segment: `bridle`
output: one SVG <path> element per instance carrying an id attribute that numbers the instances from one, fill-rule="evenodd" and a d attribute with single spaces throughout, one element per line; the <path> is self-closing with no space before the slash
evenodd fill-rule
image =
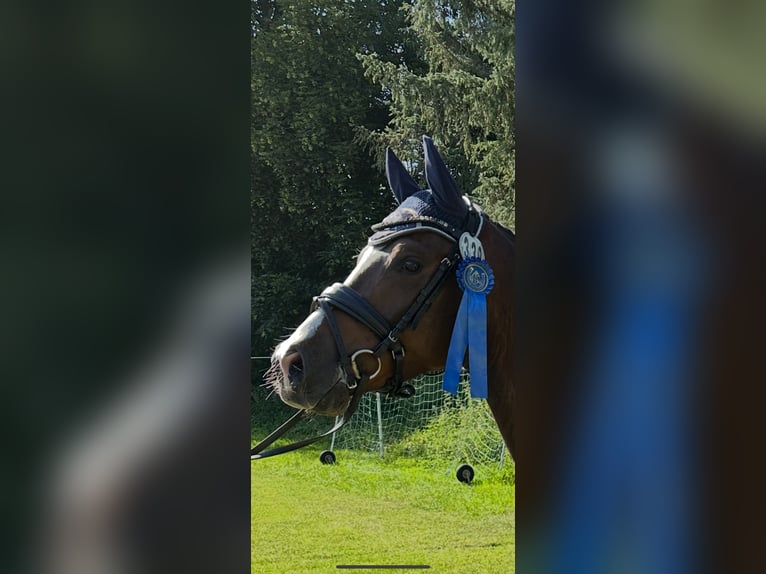
<path id="1" fill-rule="evenodd" d="M 334 338 L 341 360 L 341 366 L 350 390 L 356 391 L 362 378 L 366 374 L 369 381 L 379 374 L 382 367 L 381 356 L 388 352 L 392 355 L 394 366 L 394 378 L 378 391 L 390 397 L 405 398 L 411 397 L 414 391 L 404 384 L 403 369 L 405 349 L 399 338 L 401 333 L 408 328 L 415 328 L 438 294 L 445 281 L 460 259 L 459 251 L 455 249 L 441 261 L 439 266 L 426 285 L 421 290 L 397 323 L 393 326 L 361 295 L 347 285 L 336 283 L 324 290 L 319 296 L 315 297 L 312 311 L 319 308 L 324 314 Z M 339 309 L 367 327 L 380 338 L 380 342 L 372 349 L 361 349 L 348 354 L 331 308 Z M 377 360 L 377 368 L 374 373 L 364 373 L 356 361 L 357 357 L 367 354 Z"/>
<path id="2" fill-rule="evenodd" d="M 404 383 L 403 368 L 405 349 L 399 338 L 404 330 L 416 327 L 435 299 L 448 278 L 462 259 L 458 241 L 464 231 L 477 236 L 482 227 L 484 216 L 477 206 L 466 200 L 469 208 L 461 230 L 433 218 L 422 218 L 414 220 L 419 227 L 430 227 L 443 234 L 447 233 L 456 242 L 453 250 L 442 260 L 434 273 L 395 325 L 391 325 L 363 296 L 350 287 L 341 283 L 335 283 L 313 299 L 311 312 L 319 309 L 326 318 L 340 357 L 341 366 L 348 389 L 352 392 L 350 403 L 343 415 L 331 429 L 317 436 L 266 451 L 264 450 L 294 426 L 309 413 L 304 409 L 300 410 L 273 432 L 251 449 L 251 459 L 265 458 L 298 449 L 313 443 L 335 432 L 349 420 L 356 410 L 370 380 L 376 377 L 382 369 L 381 357 L 387 352 L 391 353 L 394 364 L 394 377 L 378 391 L 394 398 L 410 398 L 415 392 L 412 386 Z M 333 313 L 333 308 L 340 310 L 364 325 L 381 339 L 373 349 L 361 349 L 349 354 Z M 378 361 L 376 371 L 369 373 L 362 372 L 357 362 L 357 358 L 367 354 Z"/>

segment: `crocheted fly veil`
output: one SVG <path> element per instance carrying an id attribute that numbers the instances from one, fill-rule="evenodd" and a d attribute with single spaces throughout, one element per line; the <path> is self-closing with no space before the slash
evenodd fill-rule
<path id="1" fill-rule="evenodd" d="M 452 240 L 456 239 L 464 222 L 464 216 L 457 215 L 454 211 L 448 211 L 440 207 L 435 201 L 431 190 L 421 190 L 410 196 L 391 213 L 379 223 L 372 226 L 373 234 L 369 239 L 369 243 L 373 245 L 385 244 L 399 236 L 421 230 L 426 230 L 439 233 Z"/>
<path id="2" fill-rule="evenodd" d="M 372 227 L 373 233 L 368 242 L 373 245 L 384 244 L 399 236 L 421 230 L 435 231 L 455 241 L 459 239 L 461 232 L 465 228 L 470 204 L 464 199 L 429 137 L 424 139 L 426 177 L 430 188 L 421 190 L 390 148 L 386 158 L 386 172 L 389 185 L 399 205 L 396 210 L 391 213 L 381 222 Z"/>

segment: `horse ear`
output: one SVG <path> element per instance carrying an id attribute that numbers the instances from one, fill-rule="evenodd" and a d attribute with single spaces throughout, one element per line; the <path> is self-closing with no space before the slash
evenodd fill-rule
<path id="1" fill-rule="evenodd" d="M 387 148 L 386 157 L 386 174 L 389 185 L 398 204 L 402 203 L 406 198 L 420 190 L 418 185 L 394 153 L 391 148 Z"/>
<path id="2" fill-rule="evenodd" d="M 423 142 L 425 154 L 425 167 L 426 177 L 429 187 L 434 195 L 436 202 L 449 211 L 459 214 L 463 214 L 467 210 L 467 206 L 464 201 L 455 181 L 449 172 L 443 160 L 439 154 L 431 138 L 427 136 L 423 136 Z"/>

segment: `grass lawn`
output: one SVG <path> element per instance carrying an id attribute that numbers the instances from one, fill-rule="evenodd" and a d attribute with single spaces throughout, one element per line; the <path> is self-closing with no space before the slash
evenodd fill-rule
<path id="1" fill-rule="evenodd" d="M 318 460 L 319 450 L 303 450 L 251 463 L 251 572 L 261 574 L 325 573 L 349 571 L 335 568 L 339 564 L 429 564 L 431 572 L 492 574 L 514 572 L 515 489 L 490 469 L 479 468 L 472 486 L 461 484 L 454 477 L 454 468 L 431 469 L 410 459 L 383 460 L 373 455 L 348 451 L 337 452 L 338 464 L 324 466 Z M 396 569 L 385 572 L 416 572 Z M 382 570 L 349 570 L 358 572 Z"/>

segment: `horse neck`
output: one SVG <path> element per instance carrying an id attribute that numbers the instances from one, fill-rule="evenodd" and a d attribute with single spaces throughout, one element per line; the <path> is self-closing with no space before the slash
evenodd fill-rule
<path id="1" fill-rule="evenodd" d="M 487 260 L 492 268 L 495 278 L 495 283 L 492 293 L 488 296 L 487 311 L 488 348 L 488 361 L 490 370 L 510 370 L 512 354 L 513 314 L 513 255 L 514 247 L 513 236 L 506 230 L 497 224 L 491 223 L 481 234 L 481 239 L 484 246 Z"/>
<path id="2" fill-rule="evenodd" d="M 495 285 L 487 301 L 488 379 L 488 402 L 505 442 L 512 454 L 514 450 L 513 429 L 513 408 L 515 391 L 513 380 L 513 308 L 514 304 L 513 289 L 513 269 L 514 239 L 511 233 L 493 223 L 485 228 L 480 237 L 485 250 L 486 257 L 495 274 Z"/>

